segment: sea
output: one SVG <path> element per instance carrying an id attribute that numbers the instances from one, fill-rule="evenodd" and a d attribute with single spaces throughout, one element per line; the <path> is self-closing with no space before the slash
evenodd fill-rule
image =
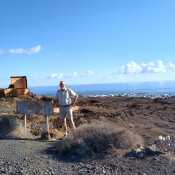
<path id="1" fill-rule="evenodd" d="M 106 96 L 121 96 L 140 97 L 162 97 L 175 96 L 175 81 L 171 82 L 154 82 L 134 83 L 118 83 L 98 84 L 93 84 L 73 85 L 68 86 L 80 95 L 85 96 L 92 96 L 96 97 L 101 96 L 101 97 Z M 32 87 L 30 88 L 32 92 L 38 95 L 53 96 L 55 96 L 58 86 L 42 86 L 38 87 Z"/>

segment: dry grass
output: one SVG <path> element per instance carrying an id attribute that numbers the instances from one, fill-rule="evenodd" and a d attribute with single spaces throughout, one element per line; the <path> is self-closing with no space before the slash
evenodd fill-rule
<path id="1" fill-rule="evenodd" d="M 143 145 L 143 142 L 142 137 L 129 131 L 123 128 L 118 128 L 110 123 L 94 123 L 96 124 L 84 125 L 82 126 L 77 129 L 66 139 L 61 143 L 57 143 L 57 151 L 63 155 L 73 156 L 81 158 L 85 158 L 100 155 L 104 155 L 108 153 L 112 153 L 112 150 L 121 149 L 129 149 L 137 146 L 138 145 Z"/>

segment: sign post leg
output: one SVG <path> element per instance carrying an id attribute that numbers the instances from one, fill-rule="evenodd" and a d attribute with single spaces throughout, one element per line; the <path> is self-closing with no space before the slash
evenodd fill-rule
<path id="1" fill-rule="evenodd" d="M 27 131 L 26 132 L 27 128 L 27 117 L 25 113 L 24 118 L 24 123 L 25 135 L 28 133 L 26 133 Z"/>
<path id="2" fill-rule="evenodd" d="M 49 137 L 49 118 L 47 114 L 46 119 L 46 131 L 48 134 Z"/>

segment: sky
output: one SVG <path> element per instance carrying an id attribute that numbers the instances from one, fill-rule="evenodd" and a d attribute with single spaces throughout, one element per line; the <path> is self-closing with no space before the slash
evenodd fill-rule
<path id="1" fill-rule="evenodd" d="M 59 80 L 64 80 L 69 84 L 83 84 L 106 83 L 124 82 L 163 81 L 175 80 L 175 4 L 175 0 L 91 0 L 0 0 L 0 87 L 8 86 L 10 82 L 9 77 L 13 75 L 27 75 L 30 86 L 42 86 L 57 85 Z"/>

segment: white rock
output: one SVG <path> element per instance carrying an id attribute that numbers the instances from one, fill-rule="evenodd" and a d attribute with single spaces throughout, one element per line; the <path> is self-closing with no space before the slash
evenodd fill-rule
<path id="1" fill-rule="evenodd" d="M 161 136 L 158 137 L 159 140 L 163 140 L 163 137 Z"/>
<path id="2" fill-rule="evenodd" d="M 171 139 L 170 136 L 166 136 L 166 139 L 169 140 Z"/>

